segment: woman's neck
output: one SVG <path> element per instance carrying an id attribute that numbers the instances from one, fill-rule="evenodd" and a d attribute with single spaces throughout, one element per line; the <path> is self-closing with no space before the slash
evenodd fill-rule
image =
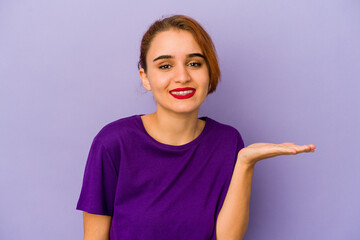
<path id="1" fill-rule="evenodd" d="M 199 136 L 205 126 L 205 122 L 197 118 L 198 111 L 192 113 L 186 114 L 169 113 L 164 111 L 157 110 L 156 112 L 143 116 L 143 122 L 146 129 L 149 134 L 155 139 L 160 142 L 165 144 L 178 146 L 179 145 L 183 145 L 193 140 Z"/>

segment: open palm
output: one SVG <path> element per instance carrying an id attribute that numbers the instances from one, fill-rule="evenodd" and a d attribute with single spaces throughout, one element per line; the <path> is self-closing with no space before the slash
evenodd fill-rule
<path id="1" fill-rule="evenodd" d="M 316 147 L 314 144 L 306 145 L 297 145 L 294 143 L 286 142 L 281 144 L 265 143 L 255 143 L 248 146 L 240 150 L 237 157 L 237 161 L 244 164 L 249 165 L 253 165 L 257 162 L 263 159 L 269 158 L 281 155 L 293 155 L 304 152 L 314 152 Z"/>

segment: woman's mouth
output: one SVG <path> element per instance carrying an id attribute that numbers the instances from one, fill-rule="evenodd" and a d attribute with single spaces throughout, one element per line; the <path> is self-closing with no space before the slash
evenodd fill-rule
<path id="1" fill-rule="evenodd" d="M 176 89 L 174 90 L 173 90 L 169 92 L 174 98 L 181 99 L 186 99 L 191 97 L 195 94 L 196 90 L 195 89 L 191 89 L 183 90 L 180 91 Z M 178 91 L 175 91 L 176 90 Z"/>

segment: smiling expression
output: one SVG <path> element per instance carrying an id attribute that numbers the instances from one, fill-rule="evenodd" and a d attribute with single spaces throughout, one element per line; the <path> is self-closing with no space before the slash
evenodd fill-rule
<path id="1" fill-rule="evenodd" d="M 157 104 L 157 108 L 162 108 L 165 110 L 183 113 L 197 111 L 202 103 L 205 99 L 208 93 L 209 81 L 209 71 L 204 56 L 200 47 L 190 32 L 183 30 L 172 29 L 157 34 L 152 41 L 146 57 L 147 69 L 147 74 L 142 67 L 139 72 L 144 88 L 152 92 Z"/>

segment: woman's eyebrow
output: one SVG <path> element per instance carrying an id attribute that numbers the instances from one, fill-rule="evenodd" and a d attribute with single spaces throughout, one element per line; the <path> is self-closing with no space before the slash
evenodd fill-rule
<path id="1" fill-rule="evenodd" d="M 153 60 L 153 62 L 154 62 L 161 59 L 168 59 L 175 58 L 171 55 L 162 55 L 158 57 Z M 200 57 L 204 59 L 206 58 L 201 54 L 199 53 L 190 53 L 192 54 L 188 54 L 187 57 L 188 58 L 196 57 Z"/>

